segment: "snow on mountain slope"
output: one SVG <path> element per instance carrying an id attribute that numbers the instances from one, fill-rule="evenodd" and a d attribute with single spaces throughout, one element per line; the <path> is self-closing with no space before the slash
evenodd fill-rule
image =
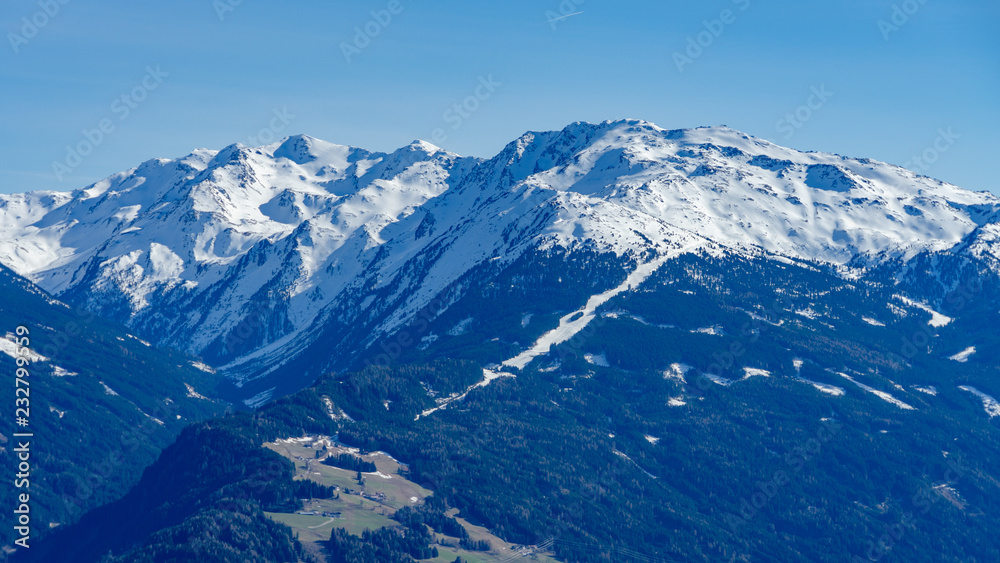
<path id="1" fill-rule="evenodd" d="M 219 151 L 199 150 L 179 160 L 155 159 L 73 193 L 41 192 L 0 197 L 0 261 L 49 291 L 130 325 L 147 338 L 199 354 L 240 381 L 252 379 L 302 350 L 330 323 L 374 322 L 368 344 L 399 327 L 469 270 L 492 259 L 510 263 L 528 249 L 583 248 L 629 257 L 634 267 L 685 251 L 749 250 L 842 266 L 856 259 L 908 258 L 920 252 L 950 250 L 995 256 L 1000 199 L 986 193 L 972 193 L 883 163 L 787 149 L 724 127 L 669 131 L 642 121 L 573 124 L 561 131 L 524 134 L 491 160 L 463 158 L 419 141 L 387 155 L 297 136 L 257 149 L 234 144 Z"/>
<path id="2" fill-rule="evenodd" d="M 81 295 L 90 307 L 135 324 L 167 325 L 163 342 L 198 352 L 241 321 L 239 311 L 264 300 L 270 310 L 280 310 L 277 325 L 302 326 L 316 314 L 324 289 L 358 273 L 357 252 L 380 244 L 379 231 L 446 189 L 450 171 L 464 160 L 419 141 L 388 156 L 332 144 L 305 137 L 293 137 L 283 142 L 254 149 L 234 145 L 217 152 L 200 150 L 178 161 L 154 160 L 71 194 L 31 194 L 4 198 L 0 260 L 52 291 Z M 177 321 L 162 320 L 163 307 L 181 311 Z M 266 327 L 272 336 L 282 334 L 282 326 Z"/>
<path id="3" fill-rule="evenodd" d="M 667 132 L 642 121 L 589 126 L 576 125 L 556 135 L 540 136 L 534 143 L 548 146 L 524 151 L 541 154 L 535 169 L 548 168 L 527 181 L 585 195 L 642 211 L 665 222 L 698 233 L 715 242 L 733 246 L 758 246 L 768 251 L 811 260 L 845 263 L 859 254 L 888 252 L 907 255 L 923 250 L 943 250 L 953 247 L 981 224 L 977 221 L 1000 210 L 1000 200 L 990 194 L 969 192 L 889 165 L 819 153 L 801 153 L 722 127 Z M 550 158 L 568 145 L 573 158 L 557 161 Z M 594 141 L 584 133 L 596 129 L 606 131 Z"/>

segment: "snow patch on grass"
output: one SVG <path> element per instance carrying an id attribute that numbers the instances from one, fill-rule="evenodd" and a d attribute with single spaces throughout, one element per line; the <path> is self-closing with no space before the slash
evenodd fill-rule
<path id="1" fill-rule="evenodd" d="M 820 317 L 820 314 L 814 310 L 810 306 L 810 308 L 801 309 L 795 311 L 795 314 L 805 317 L 811 320 L 814 320 Z"/>
<path id="2" fill-rule="evenodd" d="M 831 385 L 821 383 L 810 380 L 804 378 L 798 377 L 797 380 L 803 383 L 809 384 L 822 393 L 834 396 L 844 396 L 846 393 L 844 389 Z"/>
<path id="3" fill-rule="evenodd" d="M 458 323 L 448 331 L 447 330 L 447 334 L 451 336 L 459 336 L 467 333 L 473 321 L 473 317 L 468 318 L 464 319 Z"/>
<path id="4" fill-rule="evenodd" d="M 931 314 L 931 320 L 928 321 L 928 325 L 936 328 L 940 328 L 946 326 L 951 323 L 953 319 L 935 311 L 930 306 L 925 303 L 919 303 L 899 294 L 892 296 L 909 306 L 917 308 Z"/>
<path id="5" fill-rule="evenodd" d="M 769 377 L 772 375 L 769 371 L 757 368 L 744 367 L 744 380 L 752 377 Z"/>
<path id="6" fill-rule="evenodd" d="M 135 340 L 136 340 L 147 347 L 152 347 L 151 343 L 148 342 L 142 339 L 130 334 L 126 335 Z"/>
<path id="7" fill-rule="evenodd" d="M 216 370 L 210 366 L 201 362 L 193 361 L 189 363 L 197 369 L 207 373 L 214 374 L 216 373 Z"/>
<path id="8" fill-rule="evenodd" d="M 79 373 L 69 371 L 59 366 L 51 365 L 53 377 L 62 377 L 75 376 Z"/>
<path id="9" fill-rule="evenodd" d="M 682 384 L 686 384 L 685 376 L 693 367 L 682 363 L 673 363 L 664 371 L 663 375 L 665 379 L 674 379 Z"/>
<path id="10" fill-rule="evenodd" d="M 276 388 L 273 387 L 256 395 L 243 401 L 249 408 L 256 408 L 262 405 L 271 399 Z"/>
<path id="11" fill-rule="evenodd" d="M 188 383 L 183 383 L 187 389 L 187 397 L 191 398 L 195 398 L 204 400 L 208 400 L 207 397 L 200 394 Z"/>
<path id="12" fill-rule="evenodd" d="M 1000 403 L 995 398 L 980 391 L 974 387 L 968 386 L 959 386 L 959 389 L 969 392 L 979 397 L 983 402 L 984 408 L 987 413 L 992 418 L 1000 415 Z"/>
<path id="13" fill-rule="evenodd" d="M 895 305 L 891 303 L 887 303 L 887 308 L 897 317 L 901 319 L 906 318 L 910 315 L 906 310 Z"/>
<path id="14" fill-rule="evenodd" d="M 837 373 L 842 377 L 846 378 L 860 388 L 879 397 L 883 400 L 896 406 L 904 410 L 916 410 L 915 408 L 897 399 L 888 393 L 875 389 L 862 383 L 843 373 Z"/>
<path id="15" fill-rule="evenodd" d="M 594 354 L 585 354 L 584 358 L 588 363 L 602 367 L 610 367 L 605 354 L 596 355 Z"/>
<path id="16" fill-rule="evenodd" d="M 960 363 L 964 363 L 968 362 L 969 357 L 977 352 L 976 346 L 970 346 L 964 350 L 952 356 L 948 357 L 949 360 L 952 360 Z"/>
<path id="17" fill-rule="evenodd" d="M 19 338 L 12 333 L 8 332 L 5 338 L 0 339 L 0 351 L 15 359 L 18 357 L 18 351 L 22 349 L 12 339 Z M 32 363 L 44 362 L 48 361 L 48 358 L 44 357 L 30 349 L 26 349 L 23 355 L 25 357 Z"/>
<path id="18" fill-rule="evenodd" d="M 730 386 L 735 382 L 729 379 L 714 375 L 715 374 L 706 373 L 704 376 L 714 383 L 723 386 Z"/>

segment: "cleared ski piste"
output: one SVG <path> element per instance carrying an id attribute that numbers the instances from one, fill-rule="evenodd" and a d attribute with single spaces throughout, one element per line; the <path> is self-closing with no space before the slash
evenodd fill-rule
<path id="1" fill-rule="evenodd" d="M 590 297 L 584 307 L 562 317 L 558 327 L 541 336 L 535 344 L 517 356 L 503 362 L 503 366 L 523 369 L 538 356 L 546 354 L 555 346 L 571 339 L 588 325 L 596 316 L 596 309 L 614 297 L 632 288 L 637 287 L 647 279 L 658 269 L 669 260 L 694 249 L 697 245 L 692 244 L 673 250 L 654 260 L 640 265 L 618 286 L 600 294 Z"/>
<path id="2" fill-rule="evenodd" d="M 414 420 L 418 420 L 422 417 L 426 417 L 439 410 L 445 409 L 450 404 L 456 401 L 464 400 L 468 393 L 477 388 L 485 387 L 495 380 L 501 377 L 516 377 L 511 373 L 496 371 L 487 368 L 483 368 L 484 380 L 470 386 L 462 393 L 455 393 L 448 397 L 437 400 L 437 406 L 430 409 L 425 410 L 416 416 Z"/>
<path id="3" fill-rule="evenodd" d="M 502 366 L 523 369 L 535 358 L 548 353 L 552 347 L 571 339 L 588 325 L 596 316 L 596 309 L 617 295 L 641 284 L 667 261 L 699 247 L 698 242 L 689 242 L 688 244 L 671 250 L 655 260 L 639 265 L 621 284 L 605 292 L 590 297 L 585 306 L 562 317 L 558 327 L 546 333 L 531 347 L 517 356 L 503 362 Z M 448 407 L 451 403 L 462 400 L 474 389 L 484 387 L 501 377 L 516 377 L 510 373 L 484 368 L 484 380 L 470 386 L 462 393 L 457 393 L 439 400 L 437 405 L 418 414 L 415 421 Z"/>

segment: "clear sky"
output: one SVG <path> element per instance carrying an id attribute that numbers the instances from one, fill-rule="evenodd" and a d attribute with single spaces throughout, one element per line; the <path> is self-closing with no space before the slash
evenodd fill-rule
<path id="1" fill-rule="evenodd" d="M 559 129 L 572 122 L 641 117 L 668 129 L 723 124 L 786 146 L 889 161 L 970 189 L 1000 191 L 997 173 L 1000 120 L 1000 3 L 995 0 L 691 0 L 507 0 L 503 2 L 402 0 L 174 0 L 159 2 L 127 0 L 3 0 L 0 27 L 6 37 L 0 48 L 0 118 L 0 192 L 77 188 L 154 157 L 180 157 L 199 147 L 221 148 L 232 143 L 257 144 L 296 133 L 387 152 L 420 138 L 461 154 L 489 157 L 525 131 Z"/>

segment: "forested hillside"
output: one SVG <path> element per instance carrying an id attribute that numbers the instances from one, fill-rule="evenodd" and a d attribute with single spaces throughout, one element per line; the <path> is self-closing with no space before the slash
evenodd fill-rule
<path id="1" fill-rule="evenodd" d="M 136 483 L 144 468 L 153 462 L 161 449 L 171 443 L 183 427 L 193 422 L 223 413 L 229 406 L 222 397 L 232 396 L 232 386 L 187 355 L 157 348 L 83 310 L 70 308 L 0 265 L 0 357 L 0 368 L 10 385 L 10 400 L 0 401 L 0 414 L 7 423 L 0 437 L 0 451 L 8 467 L 15 467 L 13 449 L 19 445 L 12 432 L 31 433 L 29 486 L 19 490 L 12 485 L 2 488 L 0 503 L 13 507 L 18 492 L 29 492 L 33 535 L 37 539 L 59 526 L 72 523 L 89 510 L 120 497 Z M 26 374 L 17 385 L 21 402 L 14 404 L 15 373 Z M 16 407 L 26 407 L 16 415 L 26 420 L 26 426 L 14 426 Z M 10 530 L 4 535 L 7 544 L 14 542 Z M 25 355 L 15 343 L 28 345 Z M 22 367 L 16 358 L 20 355 L 27 360 Z"/>

